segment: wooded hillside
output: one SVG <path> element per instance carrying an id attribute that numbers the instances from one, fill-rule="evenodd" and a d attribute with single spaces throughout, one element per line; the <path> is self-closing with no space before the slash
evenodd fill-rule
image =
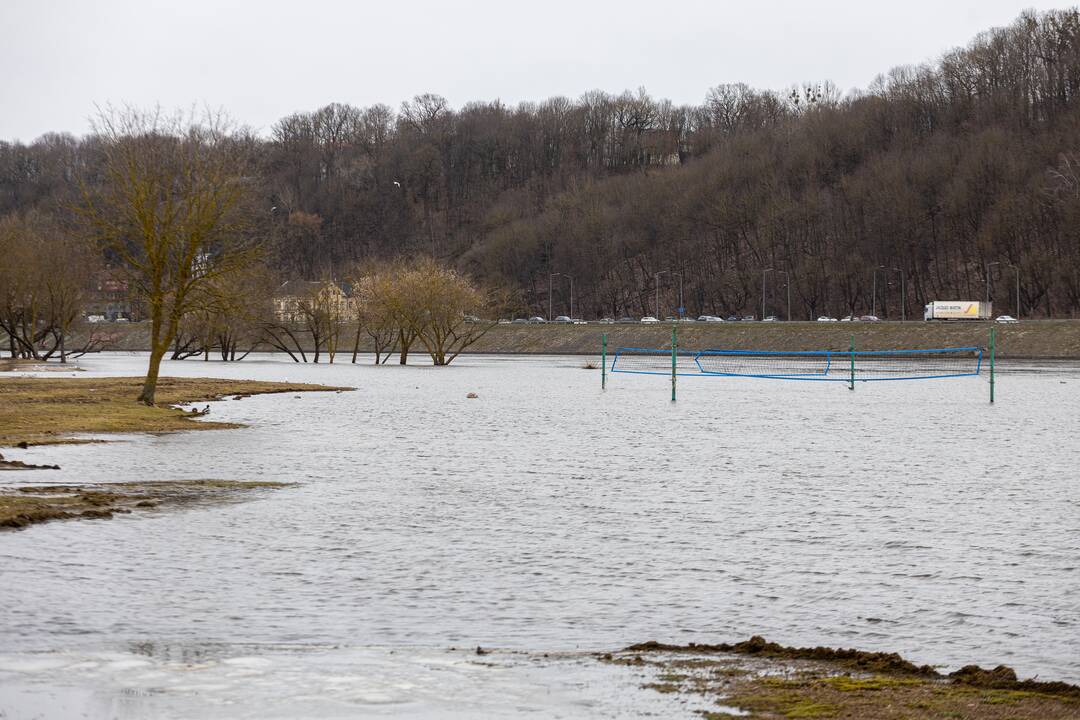
<path id="1" fill-rule="evenodd" d="M 270 242 L 269 264 L 281 278 L 314 279 L 333 275 L 354 261 L 424 253 L 452 263 L 486 284 L 506 286 L 519 294 L 521 310 L 547 315 L 549 275 L 555 272 L 554 310 L 566 312 L 572 275 L 576 314 L 586 317 L 652 314 L 656 273 L 660 273 L 661 315 L 675 312 L 681 277 L 687 314 L 759 314 L 764 278 L 768 312 L 783 317 L 788 277 L 794 318 L 869 312 L 876 274 L 878 315 L 898 318 L 902 284 L 909 318 L 931 299 L 983 299 L 989 270 L 996 311 L 1013 313 L 1016 274 L 1024 315 L 1074 317 L 1080 306 L 1080 14 L 1075 10 L 1025 14 L 1009 27 L 990 31 L 930 64 L 895 68 L 861 91 L 843 94 L 828 82 L 802 84 L 777 93 L 734 84 L 712 87 L 699 106 L 676 106 L 640 90 L 613 95 L 595 90 L 575 100 L 558 97 L 510 108 L 494 100 L 453 109 L 438 95 L 422 95 L 400 107 L 332 105 L 282 118 L 262 140 L 256 182 L 265 207 L 257 228 Z M 52 134 L 27 145 L 0 142 L 0 216 L 14 212 L 62 213 L 79 194 L 76 177 L 92 177 L 101 162 L 100 140 Z M 738 68 L 717 68 L 718 76 L 737 76 Z"/>

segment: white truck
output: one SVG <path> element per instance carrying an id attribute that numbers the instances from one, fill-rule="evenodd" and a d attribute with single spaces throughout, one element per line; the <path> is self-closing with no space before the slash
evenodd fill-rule
<path id="1" fill-rule="evenodd" d="M 990 320 L 992 316 L 991 303 L 975 301 L 932 301 L 924 307 L 924 321 L 941 320 Z"/>

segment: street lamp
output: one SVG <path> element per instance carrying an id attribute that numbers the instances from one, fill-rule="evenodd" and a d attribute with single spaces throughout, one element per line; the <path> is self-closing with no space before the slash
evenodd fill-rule
<path id="1" fill-rule="evenodd" d="M 679 307 L 678 311 L 681 319 L 685 313 L 685 308 L 683 300 L 683 273 L 680 271 L 676 272 L 679 276 Z"/>
<path id="2" fill-rule="evenodd" d="M 552 288 L 553 278 L 560 273 L 549 273 L 549 310 L 547 318 L 550 321 L 552 318 Z"/>
<path id="3" fill-rule="evenodd" d="M 1015 271 L 1016 317 L 1018 321 L 1021 317 L 1020 294 L 1020 271 L 1019 267 L 1010 263 L 1006 263 L 1006 265 Z"/>
<path id="4" fill-rule="evenodd" d="M 667 270 L 657 272 L 654 276 L 655 288 L 655 301 L 656 313 L 655 317 L 659 320 L 660 319 L 659 304 L 659 276 L 666 273 L 669 274 L 673 271 Z"/>
<path id="5" fill-rule="evenodd" d="M 570 294 L 570 301 L 569 305 L 570 309 L 570 317 L 572 321 L 574 319 L 573 304 L 573 300 L 574 296 L 573 291 L 573 277 L 567 274 L 562 275 L 569 280 Z"/>
<path id="6" fill-rule="evenodd" d="M 1002 264 L 999 260 L 991 263 L 986 263 L 985 278 L 985 297 L 988 307 L 990 303 L 991 269 L 990 268 L 996 265 Z"/>
<path id="7" fill-rule="evenodd" d="M 877 315 L 876 307 L 877 291 L 877 285 L 876 280 L 878 271 L 885 268 L 883 266 L 879 266 L 873 269 L 872 292 L 872 305 L 871 316 L 876 317 Z"/>
<path id="8" fill-rule="evenodd" d="M 904 273 L 902 269 L 895 267 L 879 266 L 874 273 L 874 307 L 871 314 L 876 316 L 876 276 L 877 270 L 894 271 L 898 273 L 900 278 L 900 301 L 902 321 L 906 321 L 906 311 L 905 302 L 906 298 Z M 887 285 L 886 287 L 886 300 L 887 298 Z"/>
<path id="9" fill-rule="evenodd" d="M 552 305 L 552 281 L 554 277 L 559 276 L 565 277 L 569 280 L 570 286 L 570 316 L 573 320 L 573 277 L 564 273 L 549 273 L 549 312 L 546 320 L 551 321 L 553 312 Z"/>
<path id="10" fill-rule="evenodd" d="M 771 271 L 785 274 L 786 286 L 786 321 L 791 321 L 790 284 L 790 275 L 789 271 L 772 268 L 764 268 L 762 275 L 762 314 L 761 319 L 764 320 L 766 316 L 766 273 Z"/>

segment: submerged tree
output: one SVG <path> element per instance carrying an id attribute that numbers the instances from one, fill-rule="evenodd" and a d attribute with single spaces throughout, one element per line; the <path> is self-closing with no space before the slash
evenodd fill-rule
<path id="1" fill-rule="evenodd" d="M 35 211 L 23 214 L 13 214 L 0 219 L 0 306 L 0 329 L 7 335 L 10 354 L 45 361 L 58 354 L 61 363 L 66 362 L 69 350 L 67 343 L 73 327 L 79 319 L 88 296 L 98 258 L 84 239 L 52 218 Z"/>
<path id="2" fill-rule="evenodd" d="M 415 275 L 411 284 L 415 293 L 414 301 L 423 309 L 420 315 L 422 322 L 417 328 L 417 335 L 436 366 L 448 365 L 462 352 L 479 340 L 496 324 L 494 320 L 484 319 L 480 315 L 491 317 L 490 311 L 494 305 L 490 294 L 456 271 L 429 260 L 423 260 L 411 272 Z"/>
<path id="3" fill-rule="evenodd" d="M 395 334 L 400 347 L 400 363 L 406 365 L 410 346 L 418 340 L 422 344 L 436 366 L 448 365 L 463 351 L 480 339 L 495 323 L 480 316 L 491 317 L 494 306 L 492 294 L 480 288 L 462 274 L 429 258 L 422 258 L 411 262 L 400 261 L 370 271 L 357 282 L 357 306 L 361 322 L 370 323 L 368 332 L 378 343 L 387 336 Z"/>
<path id="4" fill-rule="evenodd" d="M 253 141 L 235 130 L 219 116 L 207 116 L 198 121 L 128 110 L 102 113 L 95 124 L 103 162 L 99 182 L 84 181 L 82 212 L 109 257 L 119 262 L 128 273 L 131 286 L 147 306 L 150 323 L 150 360 L 139 401 L 153 406 L 161 361 L 173 342 L 184 318 L 212 298 L 211 285 L 250 263 L 256 245 L 246 233 L 246 208 Z"/>

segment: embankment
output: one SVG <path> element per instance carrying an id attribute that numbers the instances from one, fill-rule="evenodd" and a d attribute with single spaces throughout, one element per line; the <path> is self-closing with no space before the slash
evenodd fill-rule
<path id="1" fill-rule="evenodd" d="M 864 350 L 908 348 L 915 349 L 946 347 L 987 346 L 991 323 L 934 323 L 914 322 L 845 323 L 792 322 L 788 323 L 678 323 L 679 346 L 689 349 L 720 348 L 733 349 L 798 350 L 847 349 L 853 336 L 857 348 Z M 609 351 L 619 347 L 666 347 L 670 342 L 672 325 L 663 323 L 653 325 L 623 324 L 602 325 L 591 323 L 587 325 L 498 325 L 469 349 L 468 353 L 501 354 L 552 354 L 599 355 L 601 334 L 607 334 Z M 1080 320 L 1037 320 L 1005 325 L 997 323 L 997 355 L 1002 358 L 1023 359 L 1059 359 L 1080 360 Z M 148 343 L 145 323 L 109 326 L 114 339 L 107 350 L 145 350 Z M 373 349 L 364 336 L 359 347 L 366 353 Z M 341 345 L 351 351 L 352 336 L 342 339 Z M 336 361 L 347 359 L 350 353 L 343 350 Z M 422 354 L 422 346 L 413 349 Z"/>

